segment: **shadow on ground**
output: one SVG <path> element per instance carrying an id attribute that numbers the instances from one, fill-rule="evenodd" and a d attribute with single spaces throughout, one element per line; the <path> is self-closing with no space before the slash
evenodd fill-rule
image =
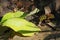
<path id="1" fill-rule="evenodd" d="M 60 33 L 56 32 L 54 33 L 53 33 L 44 38 L 44 40 L 60 40 Z"/>

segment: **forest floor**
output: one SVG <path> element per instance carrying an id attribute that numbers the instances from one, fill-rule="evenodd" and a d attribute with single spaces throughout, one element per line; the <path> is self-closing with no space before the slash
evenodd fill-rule
<path id="1" fill-rule="evenodd" d="M 52 29 L 46 26 L 41 26 L 40 28 L 41 28 L 42 31 L 38 33 L 36 33 L 32 37 L 22 37 L 15 34 L 13 37 L 13 38 L 9 38 L 10 35 L 10 32 L 4 33 L 5 30 L 7 29 L 3 27 L 0 27 L 0 40 L 60 40 L 60 31 L 47 31 L 47 30 L 51 30 Z M 9 9 L 6 8 L 6 5 L 8 5 L 8 2 L 6 2 L 4 3 L 4 2 L 1 3 L 2 4 L 2 6 L 0 6 L 0 17 L 3 16 L 6 12 L 9 12 Z M 2 9 L 2 6 L 3 6 L 4 9 Z M 7 10 L 8 10 L 8 11 Z M 59 29 L 60 30 L 60 29 Z"/>
<path id="2" fill-rule="evenodd" d="M 12 38 L 10 38 L 11 32 L 4 33 L 4 31 L 7 29 L 2 27 L 1 29 L 0 27 L 0 40 L 60 40 L 60 31 L 46 31 L 48 30 L 52 30 L 50 28 L 45 26 L 46 27 L 41 27 L 42 31 L 43 32 L 36 33 L 31 37 L 22 37 L 15 34 Z"/>

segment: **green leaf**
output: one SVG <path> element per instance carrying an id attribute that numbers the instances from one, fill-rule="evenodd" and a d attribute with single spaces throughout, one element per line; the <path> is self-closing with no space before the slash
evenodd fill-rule
<path id="1" fill-rule="evenodd" d="M 6 21 L 8 19 L 16 17 L 20 17 L 25 13 L 21 11 L 17 11 L 15 12 L 9 12 L 4 15 L 1 21 L 2 22 Z"/>
<path id="2" fill-rule="evenodd" d="M 2 24 L 4 26 L 6 26 L 12 29 L 16 32 L 20 33 L 24 36 L 31 36 L 36 32 L 41 31 L 41 29 L 39 28 L 34 24 L 30 22 L 28 22 L 28 21 L 21 18 L 11 18 L 13 19 L 9 19 Z"/>

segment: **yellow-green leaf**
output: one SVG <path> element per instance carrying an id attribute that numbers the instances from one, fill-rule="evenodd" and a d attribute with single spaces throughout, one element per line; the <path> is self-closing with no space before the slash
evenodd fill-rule
<path id="1" fill-rule="evenodd" d="M 22 15 L 25 13 L 21 11 L 17 11 L 15 12 L 9 12 L 4 15 L 1 21 L 2 22 L 6 21 L 6 20 L 11 18 L 23 16 Z"/>
<path id="2" fill-rule="evenodd" d="M 13 19 L 9 19 L 2 24 L 4 26 L 6 26 L 12 29 L 16 32 L 18 32 L 25 36 L 31 36 L 36 32 L 37 32 L 42 30 L 39 28 L 34 24 L 30 22 L 28 22 L 28 21 L 21 18 L 11 18 Z"/>
<path id="3" fill-rule="evenodd" d="M 46 15 L 42 15 L 41 14 L 40 19 L 41 22 L 46 19 Z"/>

